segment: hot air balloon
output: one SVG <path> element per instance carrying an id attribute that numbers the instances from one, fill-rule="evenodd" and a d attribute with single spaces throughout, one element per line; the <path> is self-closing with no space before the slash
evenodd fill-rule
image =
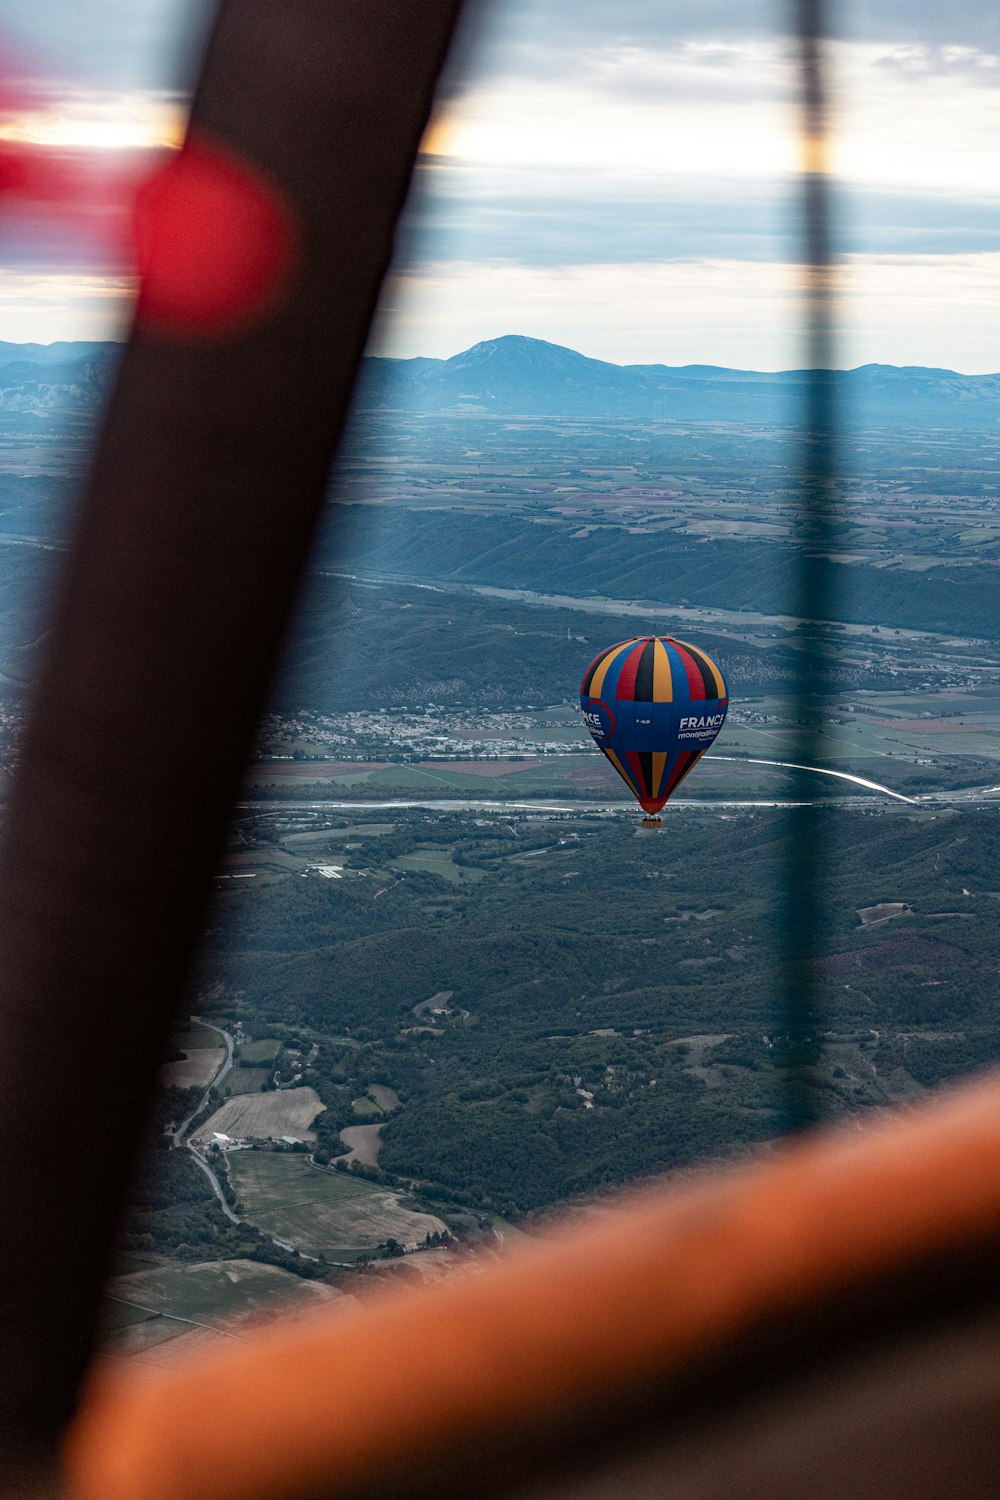
<path id="1" fill-rule="evenodd" d="M 633 793 L 646 815 L 644 826 L 660 827 L 658 812 L 716 738 L 724 722 L 728 706 L 727 689 L 719 668 L 704 652 L 669 636 L 644 636 L 618 643 L 603 650 L 588 667 L 581 685 L 581 708 L 589 732 Z"/>

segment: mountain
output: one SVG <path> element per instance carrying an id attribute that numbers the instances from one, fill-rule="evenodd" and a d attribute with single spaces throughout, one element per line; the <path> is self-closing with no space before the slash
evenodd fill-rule
<path id="1" fill-rule="evenodd" d="M 368 358 L 359 389 L 359 409 L 399 409 L 427 412 L 653 420 L 732 421 L 782 426 L 799 418 L 808 371 L 775 372 L 740 371 L 711 366 L 615 365 L 539 339 L 509 335 L 479 343 L 448 360 Z M 1000 374 L 965 376 L 947 370 L 872 364 L 850 371 L 825 371 L 822 377 L 838 388 L 846 419 L 857 425 L 956 428 L 994 432 L 1000 423 Z"/>
<path id="2" fill-rule="evenodd" d="M 48 345 L 0 342 L 0 411 L 39 411 L 94 408 L 99 405 L 108 389 L 116 367 L 121 345 L 110 342 L 58 342 Z"/>
<path id="3" fill-rule="evenodd" d="M 675 421 L 726 421 L 784 427 L 800 419 L 808 371 L 758 372 L 703 365 L 616 365 L 540 339 L 509 335 L 481 342 L 448 359 L 367 357 L 364 362 L 355 405 L 360 411 L 397 410 L 426 413 Z M 850 371 L 826 371 L 821 377 L 837 388 L 845 420 L 853 427 L 867 426 L 1000 432 L 1000 374 L 964 375 L 945 369 L 869 364 Z M 114 343 L 67 342 L 48 345 L 0 343 L 0 410 L 86 408 L 98 405 L 113 374 L 120 346 Z"/>
<path id="4" fill-rule="evenodd" d="M 94 360 L 118 349 L 119 345 L 105 341 L 60 341 L 46 345 L 31 343 L 23 344 L 0 341 L 0 378 L 5 378 L 10 368 L 17 365 L 34 368 L 49 368 L 56 365 L 74 364 L 82 360 Z"/>

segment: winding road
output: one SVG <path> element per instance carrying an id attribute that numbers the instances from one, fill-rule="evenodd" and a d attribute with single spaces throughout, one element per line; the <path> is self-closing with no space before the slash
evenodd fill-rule
<path id="1" fill-rule="evenodd" d="M 214 1032 L 222 1038 L 226 1049 L 226 1057 L 218 1072 L 213 1076 L 195 1107 L 176 1129 L 173 1135 L 173 1146 L 179 1147 L 192 1119 L 204 1109 L 213 1090 L 219 1086 L 233 1065 L 233 1039 L 226 1031 L 196 1016 L 191 1016 L 191 1021 Z"/>
<path id="2" fill-rule="evenodd" d="M 193 1159 L 208 1179 L 225 1216 L 236 1226 L 243 1221 L 233 1212 L 226 1199 L 219 1179 L 212 1168 L 196 1148 L 191 1140 L 185 1144 Z"/>
<path id="3" fill-rule="evenodd" d="M 192 1016 L 191 1021 L 214 1032 L 223 1039 L 226 1051 L 224 1061 L 210 1082 L 193 1110 L 173 1132 L 172 1143 L 175 1149 L 185 1146 L 200 1169 L 207 1177 L 225 1216 L 234 1224 L 239 1224 L 243 1221 L 234 1213 L 228 1203 L 217 1175 L 191 1139 L 183 1139 L 191 1122 L 206 1106 L 213 1090 L 219 1086 L 233 1065 L 233 1039 L 228 1032 L 196 1016 Z"/>
<path id="4" fill-rule="evenodd" d="M 225 1059 L 198 1102 L 195 1108 L 173 1133 L 172 1144 L 175 1149 L 186 1147 L 194 1161 L 207 1178 L 226 1218 L 235 1226 L 245 1222 L 231 1208 L 226 1198 L 218 1176 L 212 1167 L 195 1145 L 193 1139 L 183 1139 L 192 1121 L 205 1107 L 213 1090 L 217 1089 L 233 1065 L 233 1055 L 234 1045 L 232 1036 L 223 1029 L 193 1015 L 191 1021 L 216 1033 L 222 1038 L 226 1049 Z M 317 1261 L 317 1257 L 307 1254 L 288 1242 L 272 1236 L 270 1241 L 281 1249 L 309 1261 Z"/>

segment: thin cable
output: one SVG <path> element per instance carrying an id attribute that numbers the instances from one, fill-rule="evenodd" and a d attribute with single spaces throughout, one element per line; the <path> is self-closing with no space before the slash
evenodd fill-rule
<path id="1" fill-rule="evenodd" d="M 811 698 L 825 684 L 828 648 L 825 624 L 831 617 L 831 574 L 828 560 L 835 525 L 838 460 L 837 387 L 833 371 L 836 328 L 835 268 L 829 170 L 829 89 L 827 47 L 827 8 L 825 0 L 792 0 L 800 80 L 799 121 L 801 148 L 799 191 L 806 367 L 797 474 L 797 523 L 793 543 L 796 563 L 792 612 L 798 621 L 794 634 L 796 719 L 802 728 L 796 758 L 808 765 L 822 761 L 821 716 Z M 792 813 L 792 854 L 786 864 L 782 908 L 781 965 L 781 1033 L 785 1039 L 784 1110 L 787 1129 L 797 1131 L 814 1123 L 820 1114 L 815 1067 L 819 1057 L 821 1020 L 816 959 L 825 918 L 823 819 L 821 809 L 807 806 Z"/>

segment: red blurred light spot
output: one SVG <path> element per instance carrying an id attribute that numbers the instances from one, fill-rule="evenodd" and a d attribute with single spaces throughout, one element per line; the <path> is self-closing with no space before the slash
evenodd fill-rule
<path id="1" fill-rule="evenodd" d="M 28 143 L 0 140 L 0 193 L 31 205 L 61 207 L 72 200 L 77 188 L 71 164 L 66 159 L 66 153 L 60 153 Z"/>
<path id="2" fill-rule="evenodd" d="M 28 191 L 30 182 L 30 165 L 21 146 L 8 142 L 3 142 L 0 146 L 0 193 L 5 195 L 22 196 Z"/>
<path id="3" fill-rule="evenodd" d="M 208 336 L 240 330 L 256 322 L 273 307 L 289 279 L 297 249 L 294 216 L 276 184 L 234 153 L 202 139 L 189 139 L 182 151 L 141 188 L 136 199 L 135 227 L 140 283 L 138 317 L 140 324 L 159 332 L 183 336 Z"/>

